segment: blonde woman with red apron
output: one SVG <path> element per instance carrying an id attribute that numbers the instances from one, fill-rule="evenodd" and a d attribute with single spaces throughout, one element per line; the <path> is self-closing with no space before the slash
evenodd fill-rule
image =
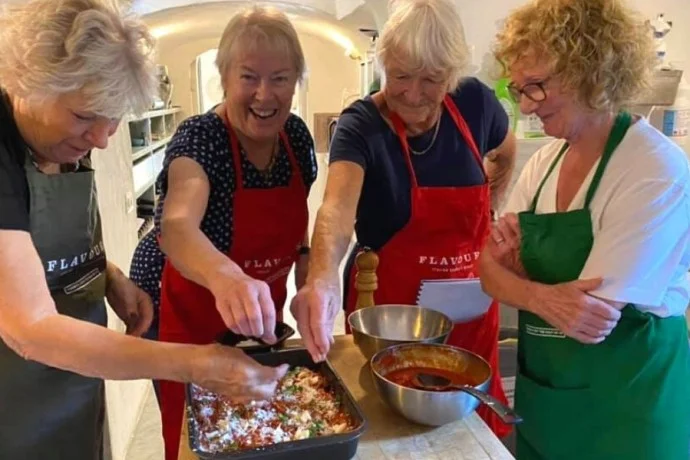
<path id="1" fill-rule="evenodd" d="M 260 188 L 245 188 L 243 184 L 239 139 L 224 116 L 231 148 L 236 188 L 233 201 L 233 238 L 228 257 L 242 267 L 246 275 L 268 283 L 277 314 L 277 320 L 282 319 L 282 310 L 287 294 L 287 278 L 298 256 L 298 249 L 303 240 L 308 224 L 307 193 L 295 155 L 284 132 L 280 132 L 280 140 L 287 152 L 292 169 L 291 181 L 287 187 Z M 211 343 L 219 337 L 227 328 L 217 309 L 215 300 L 211 292 L 186 278 L 167 260 L 163 271 L 161 299 L 160 341 L 202 344 Z M 167 460 L 177 458 L 184 407 L 184 385 L 163 380 L 160 384 L 160 399 Z"/>

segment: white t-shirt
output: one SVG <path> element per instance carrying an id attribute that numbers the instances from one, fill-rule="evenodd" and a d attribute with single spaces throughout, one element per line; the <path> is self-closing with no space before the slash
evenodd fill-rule
<path id="1" fill-rule="evenodd" d="M 605 299 L 635 304 L 638 309 L 651 312 L 662 317 L 683 315 L 690 299 L 690 288 L 687 276 L 690 265 L 690 166 L 684 151 L 645 120 L 640 118 L 629 130 L 609 161 L 590 206 L 592 215 L 594 244 L 579 279 L 603 277 L 602 287 L 591 293 Z M 540 149 L 530 158 L 522 171 L 503 212 L 516 213 L 529 210 L 534 195 L 548 168 L 564 144 L 564 140 L 557 140 Z M 556 187 L 562 161 L 561 159 L 544 185 L 536 209 L 537 214 L 556 212 Z M 569 210 L 583 208 L 586 193 L 599 162 L 593 167 L 571 203 Z"/>

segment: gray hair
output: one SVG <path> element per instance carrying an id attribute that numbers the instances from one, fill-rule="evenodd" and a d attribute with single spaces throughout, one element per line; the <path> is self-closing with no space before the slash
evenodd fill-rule
<path id="1" fill-rule="evenodd" d="M 226 78 L 231 66 L 232 61 L 239 46 L 245 51 L 261 44 L 266 44 L 271 48 L 285 53 L 291 57 L 300 82 L 303 78 L 306 67 L 303 51 L 296 31 L 286 15 L 277 9 L 272 7 L 253 6 L 238 13 L 231 18 L 224 31 L 219 44 L 216 62 L 224 88 Z"/>
<path id="2" fill-rule="evenodd" d="M 155 67 L 153 60 L 154 41 L 144 24 L 133 17 L 124 15 L 114 0 L 32 0 L 25 4 L 8 7 L 0 14 L 0 84 L 10 93 L 24 98 L 33 103 L 39 103 L 66 93 L 80 91 L 87 103 L 85 110 L 110 118 L 120 118 L 128 112 L 139 113 L 149 108 L 156 89 Z"/>
<path id="3" fill-rule="evenodd" d="M 448 74 L 450 92 L 454 90 L 464 77 L 469 61 L 469 52 L 465 39 L 464 31 L 458 11 L 450 0 L 393 0 L 389 4 L 393 11 L 382 31 L 376 46 L 376 59 L 380 68 L 384 71 L 392 59 L 403 60 L 409 65 L 408 69 L 412 72 L 429 71 Z"/>

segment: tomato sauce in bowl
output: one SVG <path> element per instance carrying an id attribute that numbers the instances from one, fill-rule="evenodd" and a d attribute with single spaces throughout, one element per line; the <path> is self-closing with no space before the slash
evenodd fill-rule
<path id="1" fill-rule="evenodd" d="M 467 385 L 474 386 L 478 384 L 471 376 L 464 373 L 457 372 L 450 370 L 426 367 L 408 367 L 390 371 L 384 376 L 389 381 L 408 388 L 420 389 L 420 385 L 417 382 L 416 376 L 421 373 L 442 377 L 449 379 L 451 383 L 459 385 Z M 437 389 L 427 388 L 431 391 L 458 391 L 451 388 L 435 390 Z"/>

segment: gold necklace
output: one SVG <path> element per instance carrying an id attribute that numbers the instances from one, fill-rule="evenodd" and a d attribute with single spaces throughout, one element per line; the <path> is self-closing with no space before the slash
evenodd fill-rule
<path id="1" fill-rule="evenodd" d="M 271 156 L 267 165 L 263 169 L 256 168 L 257 170 L 264 180 L 269 180 L 271 176 L 272 169 L 276 162 L 278 154 L 277 150 L 278 142 L 276 137 L 273 144 Z"/>
<path id="2" fill-rule="evenodd" d="M 433 146 L 437 138 L 439 131 L 441 119 L 440 115 L 437 121 L 433 135 L 429 144 L 426 148 L 421 151 L 417 151 L 412 148 L 412 147 L 408 145 L 409 146 L 409 150 L 415 155 L 423 155 L 429 151 Z"/>

